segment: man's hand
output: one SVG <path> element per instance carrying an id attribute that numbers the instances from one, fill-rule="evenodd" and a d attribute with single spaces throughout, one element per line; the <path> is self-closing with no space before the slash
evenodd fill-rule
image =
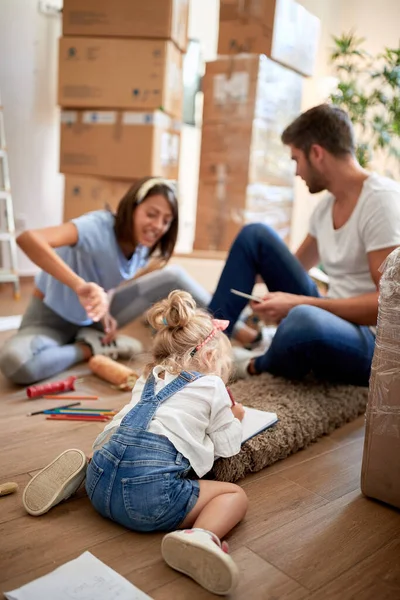
<path id="1" fill-rule="evenodd" d="M 291 309 L 298 305 L 303 303 L 303 297 L 298 295 L 281 292 L 268 293 L 264 298 L 262 302 L 251 302 L 251 308 L 260 318 L 266 322 L 279 324 L 282 319 L 286 317 Z"/>
<path id="2" fill-rule="evenodd" d="M 114 341 L 118 327 L 117 322 L 108 312 L 102 320 L 103 328 L 104 326 L 105 335 L 102 339 L 102 343 L 106 345 Z"/>
<path id="3" fill-rule="evenodd" d="M 108 311 L 109 306 L 109 302 L 107 294 L 104 289 L 95 283 L 91 282 L 80 284 L 75 290 L 75 291 L 81 304 L 86 311 L 89 318 L 96 322 L 100 321 L 105 316 Z"/>

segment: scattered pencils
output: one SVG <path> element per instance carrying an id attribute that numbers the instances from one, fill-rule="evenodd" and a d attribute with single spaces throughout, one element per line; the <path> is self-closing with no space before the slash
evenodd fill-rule
<path id="1" fill-rule="evenodd" d="M 44 410 L 43 412 L 48 420 L 58 420 L 91 421 L 107 421 L 113 418 L 116 413 L 113 409 L 92 409 L 83 407 L 81 408 L 61 407 L 52 409 Z"/>
<path id="2" fill-rule="evenodd" d="M 82 403 L 78 402 L 74 402 L 69 404 L 57 407 L 53 409 L 46 409 L 35 411 L 30 413 L 29 412 L 27 416 L 32 416 L 45 413 L 48 411 L 56 410 L 67 409 L 73 407 L 78 406 Z"/>
<path id="3" fill-rule="evenodd" d="M 109 420 L 110 418 L 104 415 L 89 415 L 61 414 L 53 413 L 46 415 L 46 420 L 63 420 L 86 421 L 93 421 L 104 422 Z"/>
<path id="4" fill-rule="evenodd" d="M 112 418 L 116 413 L 112 411 L 103 412 L 103 411 L 96 412 L 83 410 L 79 411 L 65 409 L 63 410 L 58 410 L 44 411 L 44 414 L 60 414 L 89 416 L 101 416 L 109 418 Z"/>

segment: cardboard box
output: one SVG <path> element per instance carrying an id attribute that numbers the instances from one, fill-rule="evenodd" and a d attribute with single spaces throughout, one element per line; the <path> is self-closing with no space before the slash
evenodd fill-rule
<path id="1" fill-rule="evenodd" d="M 122 181 L 74 175 L 68 175 L 65 177 L 64 196 L 64 221 L 70 220 L 88 212 L 108 208 L 114 212 L 122 198 L 134 182 Z"/>
<path id="2" fill-rule="evenodd" d="M 301 105 L 303 78 L 291 70 L 269 59 L 263 55 L 239 55 L 232 57 L 221 57 L 206 64 L 206 71 L 203 80 L 204 103 L 203 112 L 203 122 L 232 122 L 232 120 L 245 121 L 260 118 L 268 120 L 271 126 L 280 131 L 294 118 L 298 116 Z"/>
<path id="3" fill-rule="evenodd" d="M 242 55 L 234 57 L 222 57 L 215 61 L 208 63 L 204 80 L 204 107 L 200 167 L 200 179 L 210 180 L 222 165 L 237 178 L 241 179 L 245 189 L 248 184 L 262 183 L 267 185 L 289 187 L 293 185 L 294 177 L 294 167 L 288 148 L 281 143 L 281 134 L 285 127 L 297 117 L 301 109 L 302 85 L 303 77 L 263 56 Z"/>
<path id="4" fill-rule="evenodd" d="M 203 124 L 203 131 L 200 162 L 200 177 L 208 179 L 217 171 L 220 165 L 224 165 L 233 174 L 245 179 L 246 184 L 251 183 L 264 183 L 279 186 L 292 186 L 294 181 L 295 168 L 287 147 L 282 144 L 279 136 L 270 131 L 266 122 L 261 120 L 255 120 L 246 127 L 240 127 L 235 121 L 231 124 Z"/>
<path id="5" fill-rule="evenodd" d="M 169 38 L 185 53 L 187 46 L 189 0 L 126 0 L 64 0 L 63 11 L 63 35 L 74 36 L 88 36 L 167 39 Z"/>
<path id="6" fill-rule="evenodd" d="M 229 21 L 241 19 L 253 19 L 261 22 L 266 25 L 272 22 L 274 17 L 276 0 L 220 0 L 220 21 Z"/>
<path id="7" fill-rule="evenodd" d="M 182 55 L 175 45 L 170 41 L 114 39 L 110 38 L 91 38 L 65 37 L 60 39 L 59 60 L 59 76 L 58 103 L 64 107 L 96 109 L 100 108 L 153 110 L 162 109 L 172 116 L 181 119 L 183 98 Z"/>
<path id="8" fill-rule="evenodd" d="M 201 180 L 199 187 L 198 204 L 194 249 L 210 251 L 228 251 L 234 239 L 244 225 L 251 223 L 265 223 L 271 227 L 287 242 L 289 241 L 294 195 L 292 188 L 287 188 L 255 184 L 246 186 L 244 182 L 235 182 L 229 174 L 220 170 L 219 179 L 212 181 Z"/>
<path id="9" fill-rule="evenodd" d="M 220 21 L 218 48 L 218 54 L 225 55 L 241 53 L 264 54 L 306 76 L 312 76 L 318 48 L 320 25 L 319 19 L 307 11 L 304 7 L 293 0 L 250 0 L 243 2 L 243 0 L 221 0 Z"/>
<path id="10" fill-rule="evenodd" d="M 400 343 L 399 328 L 400 324 L 398 307 L 400 300 L 400 249 L 396 249 L 388 257 L 380 283 L 380 296 L 376 344 L 373 358 L 366 418 L 366 428 L 361 479 L 361 490 L 366 495 L 400 508 L 400 369 L 399 365 Z"/>
<path id="11" fill-rule="evenodd" d="M 206 63 L 206 68 L 202 83 L 202 90 L 204 95 L 203 108 L 203 124 L 211 121 L 226 122 L 234 119 L 243 120 L 253 119 L 256 115 L 256 101 L 261 61 L 267 58 L 248 54 L 231 57 L 220 57 L 216 60 Z M 284 69 L 277 64 L 278 69 Z"/>
<path id="12" fill-rule="evenodd" d="M 158 175 L 175 181 L 178 177 L 180 137 L 180 123 L 174 121 L 164 113 L 157 111 L 150 113 L 127 111 L 63 111 L 61 116 L 60 171 L 64 173 L 81 174 L 132 180 L 149 175 Z"/>

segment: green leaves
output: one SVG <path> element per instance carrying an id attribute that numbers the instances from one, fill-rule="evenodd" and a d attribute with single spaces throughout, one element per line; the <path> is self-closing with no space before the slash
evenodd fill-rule
<path id="1" fill-rule="evenodd" d="M 385 48 L 383 52 L 374 57 L 370 56 L 363 47 L 364 38 L 358 38 L 352 31 L 339 37 L 333 37 L 334 47 L 331 52 L 330 58 L 339 82 L 336 91 L 330 95 L 330 101 L 337 106 L 347 111 L 355 127 L 357 141 L 356 156 L 362 166 L 368 166 L 371 161 L 376 150 L 383 151 L 387 156 L 395 159 L 397 169 L 400 156 L 400 48 Z"/>

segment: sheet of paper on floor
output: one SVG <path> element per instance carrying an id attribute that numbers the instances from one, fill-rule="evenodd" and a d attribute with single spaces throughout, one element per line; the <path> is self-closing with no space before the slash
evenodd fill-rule
<path id="1" fill-rule="evenodd" d="M 77 558 L 63 565 L 46 575 L 13 591 L 4 593 L 7 600 L 42 600 L 46 599 L 73 600 L 151 600 L 151 598 L 89 552 L 85 552 Z"/>

